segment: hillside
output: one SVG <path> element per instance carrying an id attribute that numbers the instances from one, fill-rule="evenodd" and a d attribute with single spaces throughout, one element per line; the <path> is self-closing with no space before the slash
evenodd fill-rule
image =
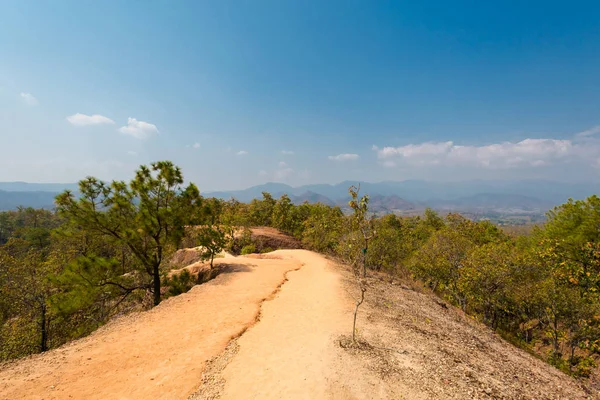
<path id="1" fill-rule="evenodd" d="M 283 250 L 264 255 L 217 259 L 224 271 L 215 280 L 193 288 L 190 292 L 168 300 L 152 310 L 120 318 L 86 338 L 45 353 L 3 365 L 0 369 L 0 399 L 64 399 L 71 398 L 104 399 L 108 398 L 199 399 L 227 398 L 296 399 L 475 399 L 585 399 L 588 395 L 578 383 L 552 367 L 505 342 L 488 329 L 431 296 L 375 276 L 371 278 L 366 304 L 360 310 L 358 323 L 359 335 L 363 343 L 359 348 L 347 347 L 356 284 L 346 268 L 327 261 L 323 256 L 304 250 Z"/>

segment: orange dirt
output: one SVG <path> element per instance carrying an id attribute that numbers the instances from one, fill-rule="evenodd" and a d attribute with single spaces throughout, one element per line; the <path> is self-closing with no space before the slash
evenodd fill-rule
<path id="1" fill-rule="evenodd" d="M 239 352 L 221 373 L 225 383 L 220 398 L 229 399 L 253 398 L 260 399 L 296 399 L 303 398 L 318 399 L 327 398 L 333 376 L 338 372 L 334 365 L 337 349 L 334 345 L 336 337 L 350 327 L 349 304 L 345 301 L 338 273 L 329 268 L 326 258 L 312 252 L 299 250 L 275 252 L 282 256 L 290 255 L 303 262 L 304 266 L 299 270 L 288 273 L 289 279 L 275 300 L 263 303 L 260 323 L 250 328 L 237 342 Z"/>
<path id="2" fill-rule="evenodd" d="M 195 287 L 187 293 L 167 300 L 151 311 L 127 316 L 114 321 L 88 337 L 44 354 L 33 356 L 4 366 L 0 371 L 0 399 L 185 399 L 198 385 L 206 361 L 222 352 L 229 341 L 242 333 L 256 321 L 262 301 L 273 293 L 285 281 L 285 273 L 301 267 L 301 263 L 295 260 L 248 259 L 239 257 L 234 259 L 218 259 L 216 263 L 236 262 L 224 273 L 208 283 Z"/>
<path id="3" fill-rule="evenodd" d="M 259 251 L 266 248 L 277 249 L 301 249 L 302 245 L 299 240 L 286 234 L 275 228 L 269 227 L 255 227 L 250 229 L 252 236 L 252 240 Z"/>

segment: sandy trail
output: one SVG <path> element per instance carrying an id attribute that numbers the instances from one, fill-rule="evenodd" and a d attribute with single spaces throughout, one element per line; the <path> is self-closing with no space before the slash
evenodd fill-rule
<path id="1" fill-rule="evenodd" d="M 236 337 L 255 322 L 263 300 L 272 295 L 285 280 L 285 273 L 300 268 L 301 262 L 293 259 L 277 260 L 239 257 L 235 259 L 215 260 L 219 263 L 235 263 L 230 270 L 208 283 L 193 288 L 190 292 L 165 301 L 151 311 L 127 316 L 107 325 L 88 337 L 44 354 L 34 356 L 7 365 L 0 370 L 0 399 L 184 399 L 198 387 L 206 361 L 222 352 L 232 337 Z"/>
<path id="2" fill-rule="evenodd" d="M 221 393 L 221 399 L 317 399 L 328 398 L 331 386 L 331 374 L 335 374 L 338 348 L 333 344 L 341 333 L 349 328 L 351 320 L 347 317 L 348 305 L 341 288 L 339 274 L 332 270 L 324 257 L 309 251 L 293 250 L 276 252 L 276 254 L 291 256 L 305 264 L 301 269 L 288 274 L 289 280 L 273 300 L 263 303 L 260 322 L 248 330 L 237 342 L 239 351 L 221 373 L 225 383 Z"/>

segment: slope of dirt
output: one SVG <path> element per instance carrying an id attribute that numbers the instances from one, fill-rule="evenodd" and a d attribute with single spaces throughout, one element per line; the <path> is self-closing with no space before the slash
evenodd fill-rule
<path id="1" fill-rule="evenodd" d="M 302 245 L 299 240 L 283 233 L 278 229 L 270 227 L 255 227 L 250 229 L 252 236 L 252 240 L 256 247 L 258 252 L 268 248 L 273 249 L 301 249 Z"/>
<path id="2" fill-rule="evenodd" d="M 273 294 L 284 281 L 286 272 L 301 268 L 301 263 L 294 260 L 249 259 L 239 257 L 235 259 L 216 260 L 217 264 L 227 262 L 231 264 L 226 271 L 210 282 L 193 288 L 188 293 L 169 299 L 150 311 L 131 315 L 118 319 L 85 338 L 44 354 L 33 356 L 4 366 L 0 371 L 0 399 L 184 399 L 197 387 L 206 361 L 221 353 L 231 338 L 239 335 L 256 321 L 261 301 Z"/>
<path id="3" fill-rule="evenodd" d="M 433 295 L 418 292 L 382 276 L 369 278 L 370 286 L 366 296 L 366 301 L 359 313 L 358 326 L 360 337 L 368 344 L 360 348 L 349 349 L 341 356 L 345 365 L 358 364 L 369 375 L 379 376 L 380 388 L 397 389 L 398 397 L 378 394 L 377 398 L 436 399 L 507 399 L 523 400 L 544 399 L 599 399 L 598 393 L 592 393 L 579 382 L 539 359 L 505 341 L 487 327 L 465 315 L 459 310 L 443 302 Z M 349 293 L 357 293 L 356 283 L 347 270 L 344 274 L 344 285 Z"/>
<path id="4" fill-rule="evenodd" d="M 187 248 L 181 249 L 175 252 L 169 261 L 169 266 L 173 269 L 180 269 L 190 265 L 198 262 L 203 260 L 203 254 L 202 247 L 198 247 L 196 248 Z"/>

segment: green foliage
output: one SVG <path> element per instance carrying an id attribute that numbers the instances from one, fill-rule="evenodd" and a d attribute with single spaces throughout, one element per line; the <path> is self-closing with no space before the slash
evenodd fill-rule
<path id="1" fill-rule="evenodd" d="M 394 274 L 407 275 L 407 270 L 405 262 L 413 251 L 415 237 L 409 225 L 405 219 L 390 214 L 380 218 L 374 222 L 374 230 L 378 233 L 372 239 L 369 244 L 369 250 L 367 254 L 367 264 L 377 270 L 382 270 Z"/>
<path id="2" fill-rule="evenodd" d="M 264 199 L 260 200 L 255 199 L 250 202 L 248 211 L 249 213 L 249 221 L 251 225 L 256 226 L 272 226 L 272 222 L 273 212 L 276 204 L 276 200 L 267 192 L 262 192 L 263 198 Z"/>
<path id="3" fill-rule="evenodd" d="M 170 297 L 179 295 L 188 291 L 193 287 L 195 283 L 193 278 L 187 269 L 185 269 L 180 272 L 174 274 L 170 277 L 165 278 L 163 282 L 163 286 L 168 287 L 167 291 L 166 296 Z"/>
<path id="4" fill-rule="evenodd" d="M 226 245 L 226 249 L 231 253 L 235 255 L 241 254 L 242 248 L 249 245 L 253 245 L 252 234 L 251 230 L 247 228 L 243 228 L 240 233 L 233 234 L 231 239 Z"/>
<path id="5" fill-rule="evenodd" d="M 241 254 L 244 255 L 256 253 L 256 248 L 254 244 L 251 244 L 244 246 L 241 251 Z"/>
<path id="6" fill-rule="evenodd" d="M 342 211 L 339 207 L 330 207 L 320 203 L 304 206 L 307 212 L 307 216 L 303 223 L 303 228 L 302 241 L 303 245 L 310 249 L 325 253 L 330 253 L 334 251 L 340 239 L 344 219 Z"/>
<path id="7" fill-rule="evenodd" d="M 226 246 L 233 236 L 233 228 L 222 223 L 222 217 L 224 205 L 220 200 L 212 198 L 204 201 L 204 215 L 202 219 L 208 223 L 201 226 L 196 229 L 196 234 L 197 244 L 204 248 L 203 259 L 210 259 L 210 266 L 212 269 L 214 259 Z"/>
<path id="8" fill-rule="evenodd" d="M 191 223 L 191 217 L 200 200 L 199 191 L 192 183 L 183 189 L 183 177 L 179 168 L 167 161 L 153 163 L 150 167 L 141 166 L 136 173 L 135 178 L 128 184 L 119 180 L 108 184 L 91 177 L 81 181 L 79 185 L 81 196 L 78 200 L 68 191 L 58 196 L 56 200 L 59 212 L 73 224 L 113 242 L 117 245 L 128 246 L 137 261 L 133 266 L 137 272 L 145 275 L 147 279 L 138 286 L 125 288 L 129 290 L 145 289 L 153 294 L 155 306 L 161 301 L 160 286 L 161 268 L 166 255 L 175 250 L 185 233 L 185 226 Z M 121 283 L 112 281 L 116 286 Z M 121 278 L 114 276 L 115 280 Z"/>
<path id="9" fill-rule="evenodd" d="M 515 247 L 509 243 L 489 243 L 478 247 L 473 248 L 466 256 L 459 274 L 457 286 L 460 293 L 465 293 L 466 301 L 472 312 L 483 316 L 483 321 L 496 329 L 500 321 L 508 315 L 514 308 L 514 300 L 510 297 L 516 283 L 514 279 L 520 277 L 518 256 Z"/>
<path id="10" fill-rule="evenodd" d="M 435 211 L 430 208 L 426 208 L 424 215 L 424 225 L 430 229 L 436 231 L 444 227 L 445 225 L 443 219 Z"/>
<path id="11" fill-rule="evenodd" d="M 445 228 L 434 233 L 413 256 L 411 262 L 411 267 L 417 276 L 421 279 L 427 282 L 434 291 L 438 290 L 447 295 L 455 299 L 461 308 L 465 309 L 466 305 L 465 295 L 458 285 L 459 274 L 463 264 L 463 262 L 473 245 L 471 241 L 466 238 L 459 232 L 453 229 Z"/>

